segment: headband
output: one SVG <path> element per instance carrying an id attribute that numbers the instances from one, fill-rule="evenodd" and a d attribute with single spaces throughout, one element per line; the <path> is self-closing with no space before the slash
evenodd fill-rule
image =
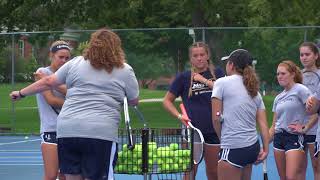
<path id="1" fill-rule="evenodd" d="M 54 53 L 60 50 L 65 49 L 70 51 L 71 50 L 69 46 L 66 44 L 61 44 L 54 46 L 51 48 L 50 47 L 50 52 Z"/>

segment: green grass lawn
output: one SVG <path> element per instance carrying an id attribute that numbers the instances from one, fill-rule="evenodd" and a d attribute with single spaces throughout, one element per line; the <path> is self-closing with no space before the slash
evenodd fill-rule
<path id="1" fill-rule="evenodd" d="M 35 108 L 29 108 L 32 107 L 36 107 L 36 101 L 35 96 L 29 96 L 22 100 L 14 103 L 14 111 L 13 109 L 13 105 L 9 97 L 9 93 L 12 90 L 11 85 L 3 84 L 0 87 L 0 127 L 9 127 L 13 128 L 15 133 L 28 133 L 39 134 L 39 123 L 38 110 Z M 140 103 L 139 108 L 142 112 L 144 116 L 150 127 L 163 128 L 176 127 L 180 127 L 180 122 L 174 118 L 169 115 L 164 109 L 161 102 L 149 102 L 145 103 Z M 167 91 L 140 89 L 140 99 L 163 98 L 166 92 Z M 268 119 L 270 126 L 272 119 L 272 114 L 271 110 L 274 97 L 270 96 L 265 96 L 264 100 L 267 111 Z M 133 128 L 139 128 L 143 126 L 143 125 L 132 110 L 130 112 L 132 123 Z M 27 84 L 17 84 L 15 89 L 19 89 Z M 120 126 L 122 127 L 124 126 L 124 122 L 122 120 Z"/>

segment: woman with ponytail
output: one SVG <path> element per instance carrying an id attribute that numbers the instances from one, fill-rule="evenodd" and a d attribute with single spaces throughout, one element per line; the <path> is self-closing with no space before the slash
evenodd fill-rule
<path id="1" fill-rule="evenodd" d="M 251 55 L 247 50 L 241 49 L 237 49 L 228 56 L 221 59 L 223 60 L 227 60 L 226 69 L 227 76 L 216 81 L 212 93 L 212 120 L 216 131 L 221 141 L 220 159 L 218 165 L 218 179 L 222 180 L 227 179 L 251 179 L 252 164 L 261 162 L 267 157 L 269 149 L 269 136 L 264 103 L 259 92 L 259 82 L 252 65 L 253 59 Z M 258 122 L 263 143 L 263 148 L 260 150 L 259 137 L 256 128 Z"/>
<path id="2" fill-rule="evenodd" d="M 204 156 L 206 167 L 206 174 L 208 179 L 211 180 L 217 179 L 217 171 L 218 153 L 220 149 L 220 143 L 212 124 L 211 117 L 211 101 L 210 97 L 212 88 L 216 79 L 224 76 L 223 70 L 219 68 L 214 68 L 210 59 L 211 55 L 208 45 L 202 42 L 196 42 L 189 47 L 189 54 L 191 69 L 177 75 L 164 98 L 163 104 L 165 109 L 175 117 L 185 124 L 188 120 L 178 111 L 174 105 L 175 98 L 181 97 L 184 105 L 187 111 L 188 115 L 194 126 L 201 130 L 204 136 L 205 141 L 204 148 Z M 197 168 L 195 166 L 193 175 L 196 175 Z"/>
<path id="3" fill-rule="evenodd" d="M 302 74 L 300 69 L 291 61 L 287 60 L 282 62 L 278 65 L 277 72 L 277 77 L 279 85 L 285 89 L 281 93 L 276 96 L 273 105 L 273 122 L 269 131 L 270 133 L 270 137 L 273 138 L 274 154 L 278 172 L 281 180 L 290 179 L 305 179 L 305 169 L 306 161 L 305 142 L 304 135 L 307 130 L 296 125 L 307 123 L 308 118 L 305 105 L 308 97 L 311 95 L 311 91 L 307 87 L 302 84 Z"/>

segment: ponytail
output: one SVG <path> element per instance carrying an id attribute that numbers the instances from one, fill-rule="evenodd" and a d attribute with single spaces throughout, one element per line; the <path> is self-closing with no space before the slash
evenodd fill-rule
<path id="1" fill-rule="evenodd" d="M 243 70 L 243 82 L 249 94 L 252 98 L 256 96 L 257 96 L 259 89 L 259 80 L 255 72 L 251 66 L 246 66 Z"/>

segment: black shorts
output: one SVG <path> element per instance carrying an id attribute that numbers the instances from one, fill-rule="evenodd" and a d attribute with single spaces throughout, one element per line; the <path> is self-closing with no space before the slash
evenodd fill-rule
<path id="1" fill-rule="evenodd" d="M 281 151 L 285 151 L 286 152 L 292 150 L 304 150 L 305 145 L 304 136 L 305 135 L 296 134 L 292 134 L 287 132 L 283 130 L 283 131 L 275 133 L 273 143 L 274 149 Z"/>
<path id="2" fill-rule="evenodd" d="M 320 143 L 319 142 L 315 142 L 315 150 L 314 157 L 318 157 L 320 150 Z"/>
<path id="3" fill-rule="evenodd" d="M 41 139 L 41 143 L 50 144 L 58 145 L 57 144 L 56 132 L 45 132 L 40 135 Z"/>
<path id="4" fill-rule="evenodd" d="M 85 178 L 89 179 L 96 180 L 108 179 L 108 177 L 113 177 L 113 171 L 114 159 L 116 152 L 116 143 L 111 141 L 96 139 L 75 137 L 73 138 L 58 138 L 58 152 L 60 172 L 64 174 L 68 174 L 81 175 Z"/>
<path id="5" fill-rule="evenodd" d="M 250 164 L 252 164 L 257 160 L 260 150 L 259 140 L 257 142 L 250 146 L 242 148 L 233 149 L 229 149 L 227 148 L 221 149 L 219 154 L 220 160 L 218 161 L 225 161 L 236 167 L 241 168 L 242 168 Z"/>
<path id="6" fill-rule="evenodd" d="M 216 133 L 215 132 L 213 133 L 203 133 L 203 137 L 204 137 L 205 144 L 214 145 L 220 145 L 220 141 Z"/>
<path id="7" fill-rule="evenodd" d="M 314 144 L 316 139 L 316 135 L 305 135 L 304 138 L 305 143 L 308 144 Z"/>

